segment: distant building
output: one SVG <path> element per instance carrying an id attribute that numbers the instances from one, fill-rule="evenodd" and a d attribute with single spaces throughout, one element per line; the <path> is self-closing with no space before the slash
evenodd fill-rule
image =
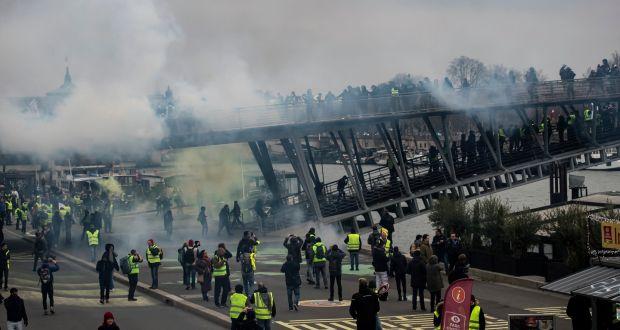
<path id="1" fill-rule="evenodd" d="M 46 116 L 52 115 L 55 108 L 67 97 L 71 94 L 75 87 L 73 83 L 69 68 L 70 67 L 66 67 L 63 85 L 49 92 L 44 96 L 30 96 L 11 98 L 10 102 L 18 106 L 22 111 L 31 112 L 39 115 Z"/>

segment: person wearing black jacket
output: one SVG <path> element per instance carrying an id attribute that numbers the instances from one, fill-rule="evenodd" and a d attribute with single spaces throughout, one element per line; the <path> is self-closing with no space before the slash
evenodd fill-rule
<path id="1" fill-rule="evenodd" d="M 329 301 L 334 301 L 334 283 L 335 281 L 338 288 L 338 293 L 339 301 L 342 301 L 342 286 L 341 282 L 342 276 L 342 261 L 346 255 L 342 250 L 341 251 L 335 243 L 327 253 L 326 258 L 329 263 L 328 267 L 330 276 L 330 285 L 329 289 L 330 293 Z"/>
<path id="2" fill-rule="evenodd" d="M 411 282 L 410 282 L 412 289 L 412 305 L 414 312 L 417 308 L 417 300 L 416 295 L 419 297 L 421 310 L 426 311 L 424 300 L 424 290 L 426 286 L 426 267 L 423 261 L 421 259 L 420 250 L 414 251 L 412 260 L 410 260 L 407 266 L 407 274 L 411 274 Z"/>
<path id="3" fill-rule="evenodd" d="M 566 309 L 566 314 L 571 318 L 573 329 L 591 329 L 592 318 L 590 314 L 590 310 L 591 304 L 589 298 L 577 295 L 573 295 L 569 300 Z"/>
<path id="4" fill-rule="evenodd" d="M 393 217 L 389 213 L 386 209 L 382 209 L 380 223 L 381 227 L 386 229 L 388 231 L 388 235 L 387 239 L 392 240 L 392 235 L 395 229 L 394 225 L 395 221 Z"/>
<path id="5" fill-rule="evenodd" d="M 247 231 L 243 231 L 243 237 L 239 242 L 237 247 L 236 258 L 236 262 L 240 262 L 243 253 L 250 253 L 254 251 L 254 246 L 258 245 L 259 243 L 255 236 L 251 232 Z"/>
<path id="6" fill-rule="evenodd" d="M 237 327 L 233 330 L 262 330 L 262 328 L 258 325 L 255 312 L 249 307 L 245 307 L 239 315 L 237 319 Z"/>
<path id="7" fill-rule="evenodd" d="M 4 290 L 7 291 L 8 289 L 8 282 L 10 263 L 10 258 L 11 260 L 10 253 L 7 243 L 3 242 L 0 246 L 0 285 L 4 284 Z"/>
<path id="8" fill-rule="evenodd" d="M 446 253 L 446 237 L 442 233 L 441 229 L 437 229 L 435 235 L 432 240 L 431 247 L 433 252 L 438 258 L 439 262 L 443 263 L 445 267 L 445 271 L 448 272 L 448 261 Z"/>
<path id="9" fill-rule="evenodd" d="M 364 278 L 359 278 L 359 291 L 352 296 L 349 312 L 352 318 L 356 320 L 357 330 L 373 330 L 377 329 L 378 317 L 378 313 L 380 310 L 380 306 L 378 296 L 368 286 L 368 281 Z"/>
<path id="10" fill-rule="evenodd" d="M 407 301 L 406 286 L 406 281 L 407 261 L 406 257 L 400 252 L 398 247 L 395 246 L 393 249 L 393 254 L 391 258 L 391 262 L 390 269 L 394 272 L 395 276 L 396 283 L 398 295 L 398 301 Z"/>
<path id="11" fill-rule="evenodd" d="M 281 272 L 285 274 L 285 281 L 287 292 L 288 303 L 289 311 L 293 310 L 297 311 L 299 306 L 300 296 L 301 277 L 300 274 L 300 264 L 295 261 L 293 257 L 289 254 L 286 258 L 286 262 L 281 266 Z M 293 301 L 293 293 L 295 298 Z"/>
<path id="12" fill-rule="evenodd" d="M 96 265 L 96 269 L 99 274 L 100 298 L 100 304 L 104 304 L 104 300 L 105 298 L 105 303 L 109 303 L 109 298 L 111 286 L 112 279 L 114 270 L 119 270 L 119 266 L 116 259 L 116 255 L 113 251 L 113 247 L 111 243 L 106 245 L 106 250 L 102 256 L 101 260 L 98 261 Z"/>
<path id="13" fill-rule="evenodd" d="M 374 268 L 377 287 L 381 286 L 383 284 L 388 282 L 388 265 L 389 259 L 386 254 L 384 242 L 379 238 L 375 245 L 373 246 L 372 251 L 372 264 Z"/>
<path id="14" fill-rule="evenodd" d="M 13 325 L 15 325 L 15 328 L 21 329 L 21 325 L 28 326 L 28 319 L 23 299 L 18 296 L 18 288 L 10 288 L 10 296 L 4 300 L 4 304 L 7 312 L 7 325 L 9 328 Z"/>
<path id="15" fill-rule="evenodd" d="M 305 257 L 307 266 L 306 271 L 306 276 L 308 284 L 314 285 L 315 281 L 313 280 L 314 276 L 314 268 L 312 262 L 313 257 L 312 246 L 314 245 L 316 237 L 315 228 L 310 228 L 308 232 L 306 233 L 304 241 L 302 247 L 305 253 Z"/>
<path id="16" fill-rule="evenodd" d="M 453 270 L 448 274 L 448 281 L 450 284 L 459 279 L 468 278 L 468 271 L 467 258 L 465 254 L 460 254 L 457 260 L 458 260 L 454 266 Z"/>
<path id="17" fill-rule="evenodd" d="M 301 264 L 302 260 L 301 255 L 301 249 L 303 245 L 303 242 L 301 238 L 292 234 L 290 234 L 284 241 L 283 245 L 288 251 L 288 255 L 292 256 L 293 260 L 299 264 Z"/>

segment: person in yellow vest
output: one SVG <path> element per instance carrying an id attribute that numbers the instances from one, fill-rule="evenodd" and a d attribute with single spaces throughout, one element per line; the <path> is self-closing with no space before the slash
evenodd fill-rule
<path id="1" fill-rule="evenodd" d="M 3 285 L 4 291 L 8 291 L 8 280 L 10 265 L 10 252 L 8 246 L 5 241 L 0 247 L 0 285 L 4 284 Z"/>
<path id="2" fill-rule="evenodd" d="M 99 230 L 95 228 L 94 224 L 91 224 L 89 229 L 86 233 L 88 240 L 88 244 L 91 251 L 91 261 L 94 262 L 97 260 L 99 241 Z"/>
<path id="3" fill-rule="evenodd" d="M 13 204 L 10 198 L 7 198 L 6 201 L 6 225 L 10 225 L 12 224 L 13 208 Z"/>
<path id="4" fill-rule="evenodd" d="M 148 246 L 145 253 L 147 262 L 150 269 L 151 276 L 152 280 L 152 285 L 148 288 L 153 289 L 158 289 L 158 269 L 161 264 L 161 260 L 163 257 L 163 250 L 155 244 L 154 239 L 150 239 L 146 242 Z"/>
<path id="5" fill-rule="evenodd" d="M 137 252 L 136 250 L 131 250 L 127 260 L 130 270 L 129 274 L 127 275 L 129 282 L 128 301 L 138 301 L 135 298 L 135 293 L 137 286 L 139 274 L 139 265 L 143 260 Z"/>
<path id="6" fill-rule="evenodd" d="M 444 302 L 442 301 L 437 304 L 437 305 L 433 313 L 434 313 L 433 320 L 434 330 L 441 330 L 441 325 L 443 318 L 443 312 Z"/>
<path id="7" fill-rule="evenodd" d="M 325 268 L 326 264 L 326 260 L 327 248 L 322 242 L 320 237 L 317 237 L 312 247 L 313 255 L 312 263 L 314 268 L 314 272 L 316 281 L 315 288 L 320 288 L 320 280 L 321 274 L 323 279 L 324 288 L 328 289 L 326 270 Z"/>
<path id="8" fill-rule="evenodd" d="M 484 330 L 486 326 L 485 316 L 483 311 L 481 307 L 479 306 L 478 302 L 473 294 L 471 296 L 470 308 L 469 329 L 472 330 Z"/>
<path id="9" fill-rule="evenodd" d="M 359 252 L 362 246 L 361 238 L 359 233 L 357 233 L 356 229 L 352 227 L 350 232 L 347 236 L 344 241 L 347 245 L 347 249 L 349 253 L 350 259 L 350 270 L 353 271 L 354 269 L 359 272 Z"/>
<path id="10" fill-rule="evenodd" d="M 20 230 L 20 224 L 22 227 L 22 232 L 25 233 L 26 225 L 25 226 L 27 216 L 27 212 L 25 211 L 23 207 L 18 207 L 15 212 L 15 220 L 16 230 Z"/>
<path id="11" fill-rule="evenodd" d="M 230 289 L 230 272 L 228 262 L 232 255 L 226 248 L 225 243 L 220 243 L 218 246 L 218 250 L 216 250 L 212 259 L 212 269 L 213 267 L 212 275 L 214 279 L 214 302 L 217 307 L 226 307 L 227 299 Z"/>
<path id="12" fill-rule="evenodd" d="M 248 296 L 244 294 L 244 290 L 243 285 L 237 284 L 235 287 L 235 291 L 229 298 L 229 304 L 230 308 L 229 311 L 229 315 L 231 319 L 231 329 L 234 330 L 239 328 L 239 321 L 237 320 L 242 311 L 245 309 L 248 304 Z"/>
<path id="13" fill-rule="evenodd" d="M 263 283 L 259 283 L 258 288 L 250 298 L 250 303 L 253 304 L 257 320 L 259 325 L 262 329 L 269 330 L 271 329 L 271 319 L 276 316 L 276 306 L 275 301 L 273 297 L 273 293 L 268 291 L 268 290 Z"/>

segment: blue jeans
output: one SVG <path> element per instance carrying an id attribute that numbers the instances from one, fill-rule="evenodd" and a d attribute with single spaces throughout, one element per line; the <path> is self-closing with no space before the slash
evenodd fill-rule
<path id="1" fill-rule="evenodd" d="M 98 248 L 98 246 L 96 245 L 90 245 L 91 255 L 91 261 L 94 262 L 97 260 Z"/>
<path id="2" fill-rule="evenodd" d="M 359 270 L 359 252 L 357 251 L 349 251 L 350 257 L 350 270 L 354 270 L 354 266 L 355 268 L 355 270 Z"/>
<path id="3" fill-rule="evenodd" d="M 289 309 L 293 309 L 293 305 L 298 305 L 300 300 L 300 286 L 293 287 L 289 286 L 287 286 L 287 293 L 288 303 Z M 295 298 L 293 301 L 293 293 Z"/>
<path id="4" fill-rule="evenodd" d="M 262 329 L 266 330 L 270 330 L 271 328 L 271 319 L 267 319 L 269 320 L 257 320 L 258 326 Z"/>
<path id="5" fill-rule="evenodd" d="M 190 284 L 193 289 L 195 287 L 196 279 L 196 271 L 192 265 L 187 263 L 184 267 L 184 276 L 183 281 L 184 285 L 188 286 L 189 288 Z"/>
<path id="6" fill-rule="evenodd" d="M 149 265 L 150 269 L 151 276 L 152 280 L 152 284 L 151 287 L 156 289 L 157 287 L 158 289 L 158 272 L 159 264 L 155 264 L 153 265 Z"/>
<path id="7" fill-rule="evenodd" d="M 242 273 L 242 282 L 244 289 L 244 293 L 248 296 L 250 296 L 254 291 L 254 273 Z"/>

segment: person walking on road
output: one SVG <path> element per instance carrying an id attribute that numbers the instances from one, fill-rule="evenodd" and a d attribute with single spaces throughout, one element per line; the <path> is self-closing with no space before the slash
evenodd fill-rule
<path id="1" fill-rule="evenodd" d="M 388 263 L 389 259 L 386 253 L 385 242 L 381 238 L 376 241 L 374 246 L 372 248 L 372 264 L 374 268 L 375 278 L 377 288 L 385 283 L 388 283 Z"/>
<path id="2" fill-rule="evenodd" d="M 315 232 L 315 228 L 310 228 L 308 232 L 306 233 L 304 243 L 303 241 L 302 249 L 304 250 L 307 268 L 306 266 L 306 277 L 308 284 L 315 285 L 314 278 L 314 269 L 312 263 L 312 248 L 315 242 L 316 237 Z"/>
<path id="3" fill-rule="evenodd" d="M 244 287 L 238 283 L 235 287 L 235 291 L 229 298 L 230 307 L 229 311 L 229 315 L 231 319 L 231 330 L 236 330 L 239 326 L 238 318 L 240 313 L 247 307 L 248 301 L 248 296 L 243 293 Z"/>
<path id="4" fill-rule="evenodd" d="M 285 274 L 285 281 L 287 292 L 288 303 L 289 311 L 293 310 L 298 311 L 300 298 L 301 277 L 300 274 L 300 264 L 295 261 L 292 255 L 288 254 L 286 258 L 286 262 L 282 266 L 280 271 Z M 294 294 L 294 300 L 292 299 Z"/>
<path id="5" fill-rule="evenodd" d="M 47 242 L 44 237 L 42 232 L 38 231 L 35 234 L 35 239 L 33 253 L 33 271 L 34 273 L 37 269 L 39 259 L 43 262 L 47 256 L 48 250 Z"/>
<path id="6" fill-rule="evenodd" d="M 233 227 L 237 226 L 242 229 L 244 228 L 244 224 L 241 220 L 241 209 L 239 204 L 238 201 L 234 201 L 233 206 L 233 208 L 231 212 L 232 220 L 231 227 Z"/>
<path id="7" fill-rule="evenodd" d="M 173 217 L 172 210 L 168 209 L 165 213 L 163 218 L 164 220 L 164 230 L 166 231 L 168 239 L 169 238 L 170 238 L 172 234 L 173 230 Z"/>
<path id="8" fill-rule="evenodd" d="M 327 248 L 322 242 L 320 237 L 316 237 L 314 245 L 312 247 L 312 264 L 314 269 L 315 279 L 316 281 L 315 288 L 320 289 L 320 279 L 322 275 L 323 280 L 324 288 L 328 289 L 327 279 L 325 267 L 326 262 L 326 258 Z"/>
<path id="9" fill-rule="evenodd" d="M 422 311 L 426 311 L 424 299 L 424 290 L 426 287 L 427 276 L 426 275 L 426 266 L 421 259 L 420 255 L 420 251 L 414 251 L 412 260 L 409 261 L 407 268 L 407 273 L 411 276 L 412 298 L 412 307 L 414 311 L 417 310 L 417 297 L 419 297 L 420 305 Z"/>
<path id="10" fill-rule="evenodd" d="M 338 300 L 342 302 L 342 261 L 346 255 L 342 250 L 341 251 L 335 243 L 327 253 L 326 258 L 329 263 L 330 284 L 329 288 L 330 294 L 329 301 L 334 301 L 334 284 L 336 284 L 338 288 Z"/>
<path id="11" fill-rule="evenodd" d="M 226 248 L 224 243 L 220 243 L 217 250 L 215 252 L 212 261 L 213 271 L 212 275 L 214 278 L 214 302 L 217 307 L 226 307 L 226 302 L 230 289 L 230 273 L 228 261 L 232 256 L 232 255 Z"/>
<path id="12" fill-rule="evenodd" d="M 212 262 L 207 253 L 205 249 L 199 253 L 194 268 L 197 274 L 197 282 L 199 283 L 201 291 L 203 301 L 209 302 L 208 293 L 211 289 L 212 269 Z"/>
<path id="13" fill-rule="evenodd" d="M 89 229 L 86 233 L 88 241 L 89 248 L 91 253 L 91 261 L 94 262 L 96 261 L 98 253 L 99 239 L 99 229 L 96 229 L 94 224 L 91 224 Z"/>
<path id="14" fill-rule="evenodd" d="M 350 232 L 347 236 L 344 241 L 347 245 L 347 249 L 349 253 L 350 259 L 350 270 L 353 271 L 354 269 L 359 272 L 359 253 L 361 249 L 362 245 L 361 239 L 360 235 L 354 227 L 352 227 Z"/>
<path id="15" fill-rule="evenodd" d="M 434 255 L 429 260 L 429 264 L 425 267 L 427 267 L 427 287 L 430 294 L 430 310 L 433 311 L 435 310 L 435 304 L 441 300 L 441 291 L 443 287 L 443 280 L 441 274 L 441 267 L 438 261 L 438 257 Z"/>
<path id="16" fill-rule="evenodd" d="M 161 264 L 161 260 L 163 257 L 163 250 L 155 244 L 154 239 L 149 239 L 147 242 L 147 248 L 145 253 L 148 265 L 149 266 L 152 280 L 152 284 L 150 289 L 158 289 L 158 271 Z"/>
<path id="17" fill-rule="evenodd" d="M 10 296 L 4 300 L 5 308 L 7 312 L 7 330 L 22 330 L 24 326 L 28 327 L 28 319 L 26 311 L 24 302 L 22 298 L 18 296 L 18 288 L 10 288 Z"/>
<path id="18" fill-rule="evenodd" d="M 301 251 L 303 244 L 303 240 L 299 237 L 292 234 L 289 234 L 285 240 L 283 244 L 286 249 L 287 249 L 288 253 L 292 258 L 295 263 L 301 264 L 302 260 L 301 255 Z"/>
<path id="19" fill-rule="evenodd" d="M 351 299 L 351 304 L 349 308 L 349 312 L 352 318 L 356 320 L 357 330 L 372 330 L 381 329 L 376 326 L 379 324 L 378 313 L 380 310 L 380 303 L 377 294 L 369 288 L 368 281 L 364 278 L 359 278 L 359 291 L 353 295 Z"/>
<path id="20" fill-rule="evenodd" d="M 202 206 L 198 215 L 197 220 L 201 225 L 201 233 L 202 237 L 206 238 L 208 233 L 208 227 L 206 211 L 206 207 Z"/>
<path id="21" fill-rule="evenodd" d="M 219 213 L 219 223 L 218 234 L 219 236 L 223 229 L 225 229 L 229 236 L 232 236 L 232 233 L 230 229 L 230 212 L 229 207 L 226 203 L 222 208 Z"/>
<path id="22" fill-rule="evenodd" d="M 143 260 L 136 250 L 132 249 L 127 257 L 127 261 L 129 268 L 129 274 L 127 275 L 129 282 L 128 301 L 138 301 L 135 297 L 135 292 L 137 287 L 139 276 L 139 264 L 143 262 Z"/>
<path id="23" fill-rule="evenodd" d="M 393 249 L 393 254 L 391 258 L 391 263 L 390 268 L 394 274 L 397 288 L 398 296 L 398 301 L 407 301 L 406 286 L 406 280 L 407 260 L 405 256 L 400 252 L 396 245 Z"/>
<path id="24" fill-rule="evenodd" d="M 101 260 L 98 261 L 96 265 L 96 269 L 99 275 L 100 297 L 100 304 L 104 304 L 104 298 L 106 303 L 110 302 L 109 301 L 110 290 L 112 289 L 112 284 L 113 274 L 114 270 L 119 270 L 119 266 L 116 259 L 116 255 L 113 251 L 113 244 L 106 244 L 106 250 L 102 256 Z"/>
<path id="25" fill-rule="evenodd" d="M 49 298 L 49 310 L 51 314 L 55 313 L 54 309 L 54 305 L 53 290 L 54 292 L 53 284 L 54 278 L 52 274 L 60 269 L 58 265 L 53 257 L 48 257 L 42 264 L 37 271 L 41 288 L 42 300 L 44 311 L 44 315 L 48 315 L 48 296 Z"/>
<path id="26" fill-rule="evenodd" d="M 116 324 L 114 316 L 111 312 L 106 312 L 105 314 L 104 312 L 103 324 L 98 327 L 98 330 L 120 330 L 119 326 Z"/>
<path id="27" fill-rule="evenodd" d="M 263 283 L 259 283 L 258 288 L 250 298 L 250 303 L 253 304 L 256 315 L 257 321 L 260 327 L 265 330 L 271 330 L 271 319 L 276 316 L 276 306 L 275 301 L 273 297 L 273 293 L 269 291 Z"/>
<path id="28" fill-rule="evenodd" d="M 4 291 L 8 291 L 8 284 L 9 270 L 11 261 L 10 252 L 8 248 L 8 244 L 4 241 L 0 246 L 0 285 L 2 285 L 3 283 Z"/>

